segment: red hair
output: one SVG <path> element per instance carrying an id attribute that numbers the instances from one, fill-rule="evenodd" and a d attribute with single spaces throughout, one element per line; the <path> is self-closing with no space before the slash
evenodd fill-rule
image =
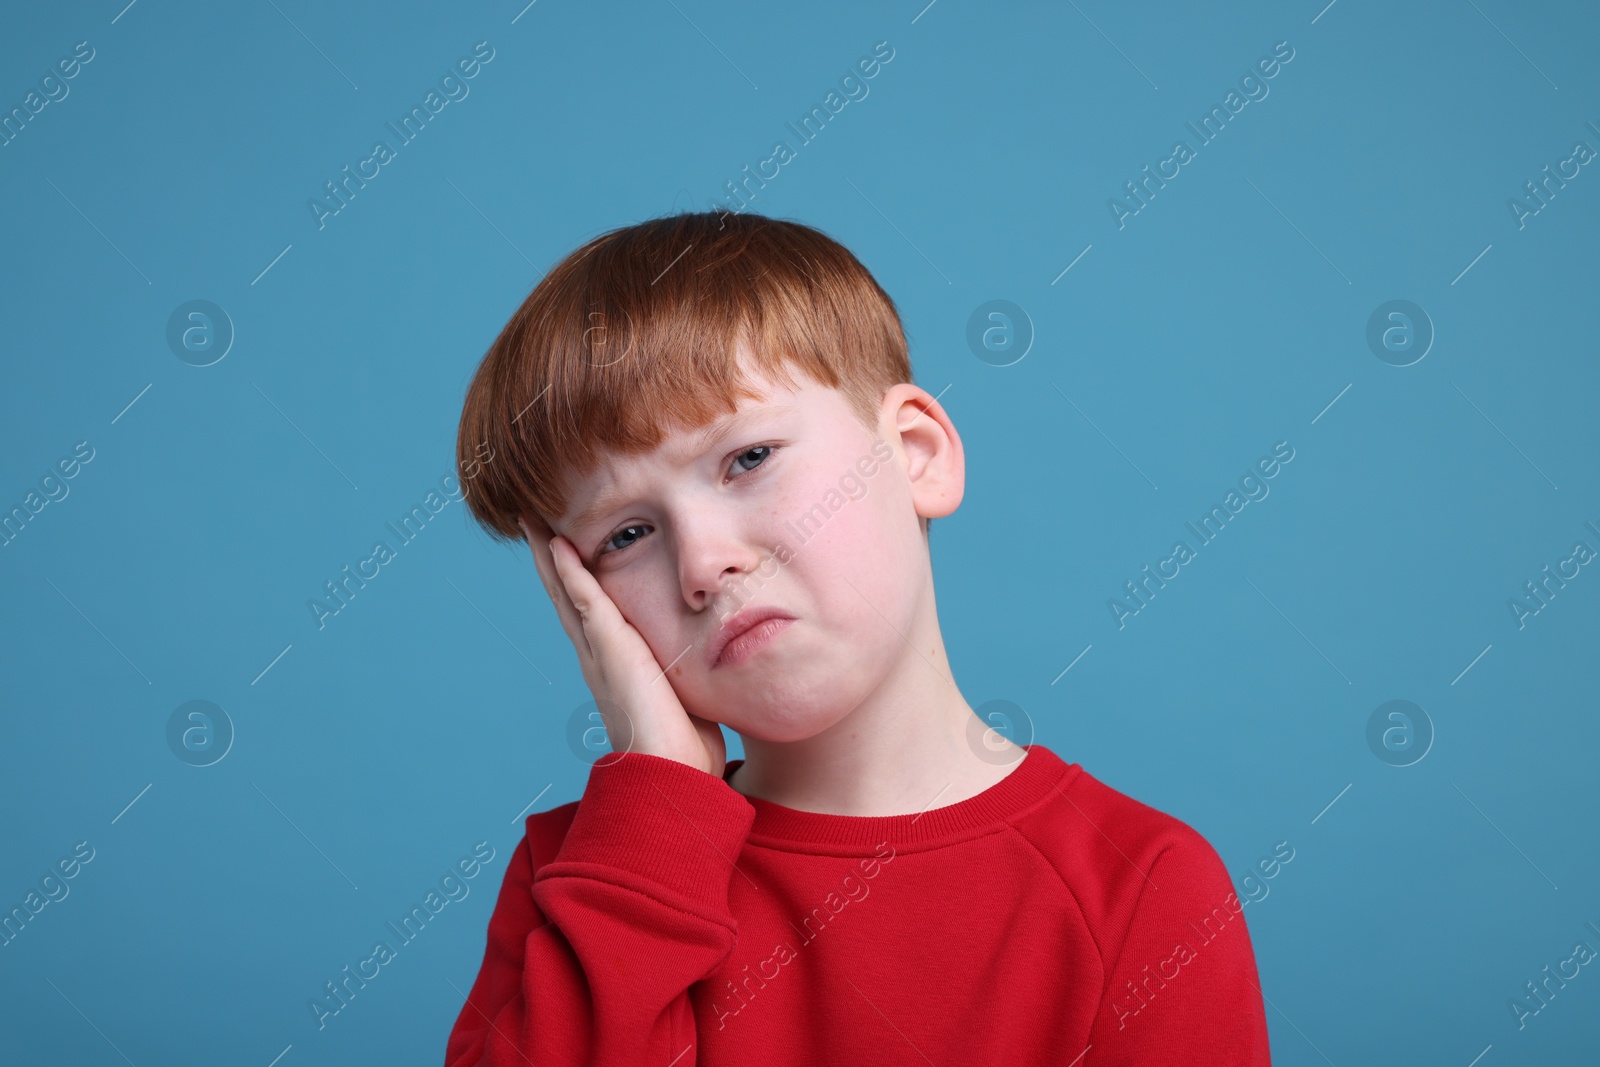
<path id="1" fill-rule="evenodd" d="M 829 236 L 799 223 L 751 214 L 704 212 L 665 216 L 607 232 L 571 252 L 539 282 L 490 346 L 465 395 L 456 451 L 466 500 L 475 519 L 497 540 L 522 540 L 518 517 L 534 512 L 549 524 L 567 514 L 573 481 L 592 473 L 604 451 L 628 456 L 650 452 L 673 431 L 694 430 L 736 410 L 739 398 L 760 398 L 736 359 L 739 342 L 746 344 L 756 371 L 793 388 L 791 369 L 841 393 L 864 426 L 875 434 L 882 396 L 894 384 L 913 381 L 906 338 L 894 303 L 852 253 Z"/>

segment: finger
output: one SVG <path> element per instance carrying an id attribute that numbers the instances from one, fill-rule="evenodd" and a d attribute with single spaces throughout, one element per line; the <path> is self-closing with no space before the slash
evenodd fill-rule
<path id="1" fill-rule="evenodd" d="M 647 660 L 659 670 L 654 655 L 590 572 L 585 568 L 571 543 L 558 535 L 550 543 L 554 564 L 596 656 L 604 663 Z M 627 640 L 631 633 L 634 640 Z"/>
<path id="2" fill-rule="evenodd" d="M 588 570 L 583 565 L 574 546 L 562 536 L 554 535 L 547 545 L 553 567 L 567 596 L 579 616 L 587 621 L 602 604 L 609 605 L 609 599 Z"/>
<path id="3" fill-rule="evenodd" d="M 519 524 L 522 528 L 534 560 L 538 572 L 553 600 L 560 606 L 564 598 L 556 595 L 558 590 L 564 593 L 563 582 L 554 565 L 549 546 L 554 534 L 542 521 L 535 518 L 531 525 L 527 520 L 519 519 Z"/>
<path id="4" fill-rule="evenodd" d="M 558 615 L 558 620 L 582 657 L 590 654 L 581 616 L 573 604 L 566 590 L 564 578 L 554 562 L 549 544 L 552 534 L 543 522 L 535 518 L 531 524 L 524 520 L 518 520 L 526 535 L 539 579 Z"/>
<path id="5" fill-rule="evenodd" d="M 564 609 L 570 606 L 565 597 L 561 579 L 551 559 L 548 543 L 550 538 L 547 532 L 544 537 L 529 530 L 525 522 L 523 525 L 530 551 L 534 561 L 537 573 L 559 614 L 565 617 L 566 613 Z"/>

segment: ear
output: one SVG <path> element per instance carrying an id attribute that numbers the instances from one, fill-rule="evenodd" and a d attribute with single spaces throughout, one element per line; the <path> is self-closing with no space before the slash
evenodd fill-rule
<path id="1" fill-rule="evenodd" d="M 961 441 L 952 421 L 937 400 L 925 390 L 911 383 L 893 385 L 886 393 L 880 411 L 880 434 L 902 458 L 916 515 L 926 519 L 949 515 L 960 505 L 964 492 L 965 466 Z"/>

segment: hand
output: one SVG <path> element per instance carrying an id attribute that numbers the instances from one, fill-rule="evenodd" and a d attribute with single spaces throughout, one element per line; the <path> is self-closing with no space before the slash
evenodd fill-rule
<path id="1" fill-rule="evenodd" d="M 721 777 L 726 763 L 725 739 L 717 723 L 688 714 L 644 638 L 626 619 L 584 565 L 576 548 L 535 516 L 520 523 L 532 550 L 539 576 L 578 655 L 582 674 L 597 704 L 609 738 L 621 749 L 672 759 Z"/>

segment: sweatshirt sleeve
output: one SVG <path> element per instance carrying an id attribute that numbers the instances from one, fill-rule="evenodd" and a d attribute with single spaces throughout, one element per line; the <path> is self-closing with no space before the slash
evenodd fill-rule
<path id="1" fill-rule="evenodd" d="M 1184 825 L 1179 835 L 1158 854 L 1141 886 L 1124 938 L 1108 969 L 1109 979 L 1092 1029 L 1084 1067 L 1131 1067 L 1168 1062 L 1233 1067 L 1270 1067 L 1268 1032 L 1255 960 L 1240 901 L 1220 857 L 1199 833 Z"/>
<path id="2" fill-rule="evenodd" d="M 593 767 L 566 834 L 549 862 L 540 865 L 541 842 L 533 839 L 536 816 L 510 861 L 489 923 L 484 961 L 447 1041 L 446 1067 L 565 1067 L 655 1064 L 688 1067 L 698 1060 L 695 1019 L 687 991 L 723 961 L 736 945 L 737 927 L 728 903 L 729 879 L 754 819 L 754 808 L 721 778 L 666 758 L 629 752 Z"/>

